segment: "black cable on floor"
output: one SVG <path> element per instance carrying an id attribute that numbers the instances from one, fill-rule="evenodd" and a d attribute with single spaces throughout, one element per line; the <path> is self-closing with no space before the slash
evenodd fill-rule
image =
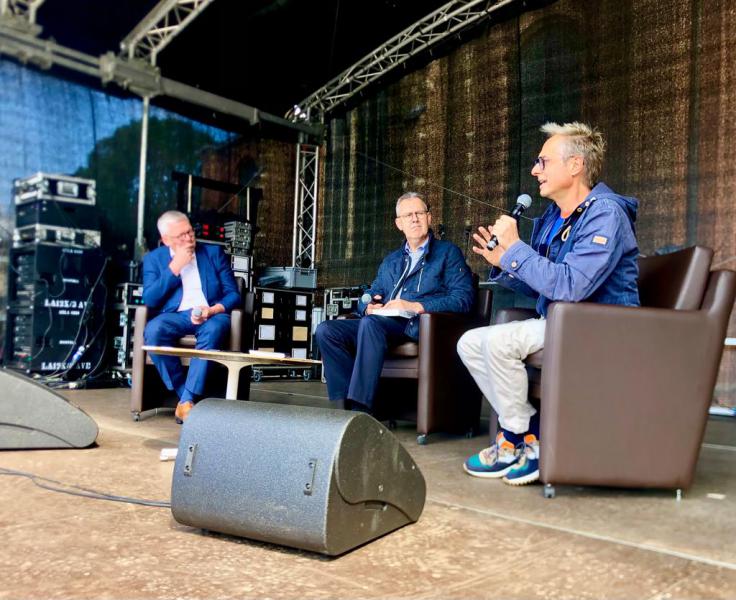
<path id="1" fill-rule="evenodd" d="M 91 489 L 61 482 L 36 475 L 32 473 L 10 469 L 0 467 L 0 475 L 7 475 L 25 477 L 29 479 L 37 486 L 47 490 L 66 494 L 94 499 L 127 503 L 154 507 L 171 508 L 170 502 L 135 498 L 126 496 L 121 496 L 108 494 Z"/>

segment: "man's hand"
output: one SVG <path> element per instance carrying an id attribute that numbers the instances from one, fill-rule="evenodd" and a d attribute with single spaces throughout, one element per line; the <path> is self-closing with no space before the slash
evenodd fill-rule
<path id="1" fill-rule="evenodd" d="M 205 305 L 193 308 L 190 318 L 193 324 L 198 325 L 203 323 L 213 316 L 226 311 L 223 305 L 219 303 L 210 307 Z M 194 312 L 198 313 L 196 316 Z"/>
<path id="2" fill-rule="evenodd" d="M 418 302 L 414 302 L 408 301 L 401 299 L 392 300 L 385 304 L 385 308 L 390 309 L 394 309 L 412 311 L 420 314 L 424 312 L 424 308 L 422 304 Z"/>
<path id="3" fill-rule="evenodd" d="M 189 246 L 179 246 L 174 251 L 174 255 L 169 264 L 169 268 L 175 276 L 179 276 L 183 268 L 193 260 L 194 254 L 194 245 Z"/>
<path id="4" fill-rule="evenodd" d="M 508 215 L 502 215 L 495 223 L 493 226 L 493 232 L 498 240 L 499 244 L 504 250 L 508 250 L 511 246 L 520 240 L 518 232 L 518 225 L 516 219 Z"/>
<path id="5" fill-rule="evenodd" d="M 382 295 L 374 295 L 372 301 L 366 306 L 365 315 L 370 315 L 374 310 L 385 307 L 380 301 L 382 300 Z"/>
<path id="6" fill-rule="evenodd" d="M 487 262 L 496 267 L 500 267 L 500 260 L 505 251 L 499 243 L 493 251 L 487 249 L 487 245 L 491 238 L 495 229 L 489 226 L 488 228 L 482 226 L 478 228 L 478 233 L 473 234 L 473 238 L 478 245 L 472 247 L 473 252 L 482 256 Z"/>

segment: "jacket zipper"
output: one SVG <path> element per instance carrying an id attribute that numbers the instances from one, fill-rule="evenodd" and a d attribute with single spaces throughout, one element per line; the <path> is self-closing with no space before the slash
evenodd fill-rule
<path id="1" fill-rule="evenodd" d="M 407 271 L 411 264 L 411 260 L 408 257 L 404 260 L 406 261 L 406 265 L 392 291 L 389 297 L 390 300 L 394 299 L 394 293 L 399 285 L 400 284 L 402 283 L 402 280 Z"/>

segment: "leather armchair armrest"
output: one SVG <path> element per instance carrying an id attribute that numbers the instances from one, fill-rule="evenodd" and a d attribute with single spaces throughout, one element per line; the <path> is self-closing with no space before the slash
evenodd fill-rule
<path id="1" fill-rule="evenodd" d="M 138 306 L 135 311 L 133 339 L 133 357 L 131 371 L 131 412 L 135 415 L 139 415 L 143 408 L 143 382 L 145 366 L 146 353 L 142 349 L 144 342 L 144 331 L 148 318 L 149 312 L 147 306 Z"/>
<path id="2" fill-rule="evenodd" d="M 419 327 L 420 335 L 419 339 L 420 351 L 422 346 L 447 346 L 457 341 L 462 334 L 469 329 L 485 325 L 477 315 L 468 313 L 434 312 L 432 313 L 421 313 L 419 321 Z M 443 340 L 439 345 L 436 340 Z"/>
<path id="3" fill-rule="evenodd" d="M 487 325 L 487 320 L 480 315 L 463 313 L 439 313 L 421 313 L 419 321 L 419 328 L 417 414 L 417 431 L 423 435 L 437 430 L 460 431 L 466 432 L 477 427 L 480 414 L 480 395 L 469 373 L 461 361 L 456 349 L 457 341 L 467 330 Z"/>
<path id="4" fill-rule="evenodd" d="M 434 312 L 436 313 L 421 313 L 419 323 L 419 368 L 422 373 L 434 375 L 443 371 L 451 370 L 451 364 L 460 363 L 456 348 L 457 341 L 467 330 L 485 325 L 477 315 L 465 313 Z"/>
<path id="5" fill-rule="evenodd" d="M 520 321 L 529 319 L 538 318 L 539 316 L 535 309 L 525 308 L 507 308 L 497 311 L 494 321 L 494 324 L 502 324 L 515 321 Z"/>
<path id="6" fill-rule="evenodd" d="M 243 333 L 243 319 L 244 311 L 241 309 L 233 309 L 230 314 L 231 318 L 231 326 L 228 350 L 238 352 L 242 351 Z"/>
<path id="7" fill-rule="evenodd" d="M 133 341 L 134 351 L 134 363 L 139 349 L 144 345 L 144 330 L 148 320 L 149 312 L 148 308 L 145 306 L 137 306 L 135 310 L 134 325 L 134 337 Z"/>
<path id="8" fill-rule="evenodd" d="M 654 378 L 663 376 L 675 380 L 686 373 L 701 370 L 704 354 L 708 351 L 710 336 L 704 334 L 707 329 L 714 329 L 703 311 L 690 311 L 582 303 L 553 303 L 550 308 L 546 326 L 544 368 L 559 369 L 575 365 L 577 370 L 584 370 L 588 365 L 597 372 L 610 369 L 616 371 L 618 380 L 640 376 L 642 386 Z M 656 369 L 655 365 L 666 365 L 663 372 Z"/>

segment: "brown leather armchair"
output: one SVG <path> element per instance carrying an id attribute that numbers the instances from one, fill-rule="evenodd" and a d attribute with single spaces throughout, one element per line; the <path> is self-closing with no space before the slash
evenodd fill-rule
<path id="1" fill-rule="evenodd" d="M 709 248 L 692 247 L 667 255 L 641 258 L 639 285 L 642 307 L 628 307 L 581 303 L 553 303 L 548 314 L 544 350 L 529 356 L 526 362 L 530 377 L 530 398 L 541 406 L 540 473 L 547 497 L 554 497 L 554 483 L 649 488 L 686 489 L 691 485 L 721 359 L 726 330 L 736 294 L 736 271 L 709 271 L 713 253 Z M 504 311 L 497 323 L 521 318 L 519 311 Z"/>
<path id="2" fill-rule="evenodd" d="M 131 376 L 132 380 L 130 399 L 130 408 L 133 420 L 138 421 L 144 412 L 163 407 L 175 407 L 178 400 L 175 393 L 166 389 L 147 352 L 142 349 L 144 342 L 143 334 L 149 315 L 149 309 L 145 306 L 138 306 L 135 312 L 132 371 Z M 225 350 L 245 352 L 250 349 L 253 337 L 253 323 L 254 297 L 253 292 L 245 292 L 244 279 L 235 277 L 243 300 L 240 308 L 234 309 L 231 313 L 231 328 L 229 337 L 224 346 Z M 207 394 L 216 397 L 225 397 L 227 370 L 221 365 L 213 362 L 208 373 L 208 385 Z M 251 368 L 241 369 L 238 391 L 239 399 L 248 399 Z M 194 336 L 186 336 L 180 339 L 180 344 L 185 347 L 195 347 L 196 340 Z M 189 358 L 182 358 L 182 364 L 188 366 Z"/>
<path id="3" fill-rule="evenodd" d="M 408 420 L 417 422 L 417 440 L 419 444 L 427 444 L 429 434 L 440 431 L 465 434 L 469 436 L 476 434 L 479 428 L 482 395 L 457 354 L 456 345 L 462 334 L 469 329 L 490 324 L 492 294 L 489 289 L 477 290 L 476 302 L 473 312 L 469 314 L 449 313 L 427 313 L 420 315 L 420 335 L 418 343 L 407 342 L 390 351 L 385 360 L 375 406 L 375 415 L 380 420 Z"/>

